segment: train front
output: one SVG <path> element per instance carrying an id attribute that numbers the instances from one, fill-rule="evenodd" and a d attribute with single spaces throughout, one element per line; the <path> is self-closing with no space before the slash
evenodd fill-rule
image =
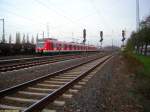
<path id="1" fill-rule="evenodd" d="M 45 40 L 43 39 L 38 39 L 36 45 L 36 53 L 43 54 L 43 52 L 45 48 Z"/>

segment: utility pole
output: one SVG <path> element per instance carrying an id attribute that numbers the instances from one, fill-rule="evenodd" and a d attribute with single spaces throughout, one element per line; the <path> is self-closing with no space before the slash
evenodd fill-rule
<path id="1" fill-rule="evenodd" d="M 83 43 L 85 46 L 86 38 L 86 29 L 83 29 Z"/>
<path id="2" fill-rule="evenodd" d="M 114 45 L 113 44 L 113 37 L 112 40 L 112 50 Z"/>
<path id="3" fill-rule="evenodd" d="M 75 42 L 75 38 L 72 38 L 72 42 Z"/>
<path id="4" fill-rule="evenodd" d="M 36 39 L 36 44 L 38 41 L 38 34 L 37 32 Z"/>
<path id="5" fill-rule="evenodd" d="M 5 23 L 4 19 L 5 18 L 1 19 L 0 20 L 2 20 L 3 24 L 3 34 L 2 39 L 2 43 L 5 43 Z"/>
<path id="6" fill-rule="evenodd" d="M 43 40 L 44 38 L 44 30 L 43 32 L 42 36 L 43 34 Z"/>
<path id="7" fill-rule="evenodd" d="M 72 31 L 72 38 L 74 38 L 74 33 Z"/>
<path id="8" fill-rule="evenodd" d="M 49 24 L 47 24 L 47 38 L 49 38 Z"/>
<path id="9" fill-rule="evenodd" d="M 83 29 L 83 42 L 85 48 L 86 36 L 86 29 Z M 86 47 L 85 49 L 85 56 L 86 54 Z"/>
<path id="10" fill-rule="evenodd" d="M 136 0 L 136 30 L 138 31 L 140 27 L 140 24 L 139 26 L 140 22 L 139 11 L 139 0 Z"/>

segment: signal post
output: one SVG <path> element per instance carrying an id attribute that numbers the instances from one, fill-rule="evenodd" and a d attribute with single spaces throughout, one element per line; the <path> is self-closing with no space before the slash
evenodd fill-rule
<path id="1" fill-rule="evenodd" d="M 86 36 L 86 29 L 83 29 L 83 42 L 85 48 Z M 86 54 L 86 47 L 85 49 L 85 56 Z"/>

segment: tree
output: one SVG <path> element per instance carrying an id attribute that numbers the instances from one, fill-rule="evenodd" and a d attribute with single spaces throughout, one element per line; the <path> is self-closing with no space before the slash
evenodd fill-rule
<path id="1" fill-rule="evenodd" d="M 32 34 L 31 44 L 34 44 L 34 38 Z"/>
<path id="2" fill-rule="evenodd" d="M 138 53 L 139 53 L 143 54 L 143 50 L 144 51 L 144 55 L 147 55 L 148 47 L 150 44 L 150 16 L 147 17 L 147 18 L 140 23 L 140 29 L 137 31 L 132 33 L 130 37 L 127 42 L 127 49 L 128 49 L 132 46 L 133 49 L 131 50 L 134 51 L 134 50 Z"/>
<path id="3" fill-rule="evenodd" d="M 29 44 L 30 43 L 29 39 L 29 35 L 27 33 L 27 43 Z"/>
<path id="4" fill-rule="evenodd" d="M 9 44 L 11 44 L 12 38 L 11 33 L 9 36 Z"/>
<path id="5" fill-rule="evenodd" d="M 20 33 L 18 31 L 16 34 L 16 44 L 20 44 Z"/>
<path id="6" fill-rule="evenodd" d="M 26 43 L 25 38 L 25 34 L 23 34 L 22 44 L 25 44 Z"/>

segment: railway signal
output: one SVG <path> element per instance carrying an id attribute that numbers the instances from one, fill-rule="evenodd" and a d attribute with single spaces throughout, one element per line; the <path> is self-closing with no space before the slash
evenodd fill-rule
<path id="1" fill-rule="evenodd" d="M 122 30 L 122 35 L 123 39 L 122 37 L 122 42 L 126 41 L 125 40 L 125 32 L 126 31 Z"/>
<path id="2" fill-rule="evenodd" d="M 100 36 L 101 40 L 100 38 L 101 46 L 102 47 L 103 35 L 103 31 L 100 31 Z"/>
<path id="3" fill-rule="evenodd" d="M 100 42 L 104 41 L 103 40 L 103 31 L 100 31 L 100 38 L 101 36 Z"/>
<path id="4" fill-rule="evenodd" d="M 83 29 L 83 42 L 85 45 L 86 39 L 86 29 Z"/>
<path id="5" fill-rule="evenodd" d="M 121 39 L 122 43 L 122 51 L 124 49 L 124 45 L 125 37 L 125 32 L 126 31 L 122 30 L 122 41 Z"/>

